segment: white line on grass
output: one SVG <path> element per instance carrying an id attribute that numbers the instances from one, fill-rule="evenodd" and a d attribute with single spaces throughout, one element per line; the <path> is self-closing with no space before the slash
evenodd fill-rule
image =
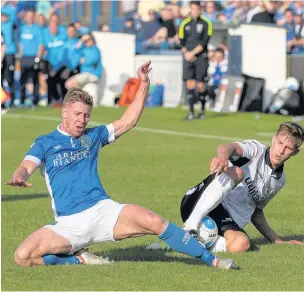
<path id="1" fill-rule="evenodd" d="M 193 133 L 181 132 L 163 129 L 159 129 L 140 127 L 136 126 L 133 130 L 143 132 L 147 132 L 151 133 L 168 135 L 177 136 L 207 139 L 212 140 L 235 141 L 243 140 L 244 138 L 239 137 L 235 137 L 221 136 L 205 134 Z M 31 115 L 17 114 L 10 114 L 10 113 L 3 116 L 1 117 L 4 118 L 11 118 L 18 119 L 16 118 L 25 119 L 29 119 L 43 121 L 53 121 L 60 122 L 61 120 L 60 118 L 44 116 Z M 102 124 L 104 123 L 100 122 L 91 121 L 89 124 L 93 126 L 97 126 Z M 270 141 L 260 141 L 260 142 L 265 144 L 269 144 Z"/>

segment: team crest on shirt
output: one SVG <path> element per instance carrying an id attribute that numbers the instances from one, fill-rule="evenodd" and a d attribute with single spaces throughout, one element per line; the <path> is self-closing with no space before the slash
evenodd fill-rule
<path id="1" fill-rule="evenodd" d="M 196 28 L 197 32 L 197 33 L 201 33 L 203 30 L 204 25 L 202 24 L 197 24 Z"/>
<path id="2" fill-rule="evenodd" d="M 80 140 L 81 146 L 88 148 L 91 146 L 92 142 L 89 136 L 85 135 L 84 135 L 80 137 Z"/>

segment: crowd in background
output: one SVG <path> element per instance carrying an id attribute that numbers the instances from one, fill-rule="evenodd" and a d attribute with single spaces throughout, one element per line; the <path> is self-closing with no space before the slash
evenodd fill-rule
<path id="1" fill-rule="evenodd" d="M 200 1 L 203 11 L 203 16 L 207 17 L 213 23 L 221 23 L 226 24 L 233 23 L 237 24 L 242 23 L 261 23 L 274 24 L 287 28 L 288 53 L 304 53 L 304 31 L 303 27 L 304 9 L 304 1 L 265 1 L 252 0 L 250 1 Z M 137 41 L 141 41 L 143 45 L 149 48 L 168 48 L 174 49 L 179 48 L 178 32 L 179 26 L 182 20 L 189 16 L 189 1 L 168 1 L 156 0 L 154 1 L 130 1 L 123 3 L 125 11 L 124 22 L 120 30 L 123 32 L 135 34 Z"/>
<path id="2" fill-rule="evenodd" d="M 45 11 L 40 11 L 39 5 L 41 1 L 37 3 L 36 9 L 29 7 L 22 11 L 18 12 L 16 1 L 10 1 L 6 3 L 2 3 L 1 22 L 1 34 L 2 38 L 1 53 L 2 60 L 1 75 L 1 82 L 4 89 L 10 93 L 10 99 L 9 103 L 1 107 L 24 106 L 34 106 L 38 105 L 43 106 L 52 105 L 56 107 L 61 105 L 64 96 L 69 89 L 76 88 L 82 88 L 88 84 L 93 83 L 98 83 L 102 73 L 101 53 L 89 28 L 82 25 L 81 21 L 77 21 L 66 26 L 62 24 L 59 16 L 54 13 L 54 7 L 46 7 Z M 20 78 L 20 96 L 16 99 L 16 83 L 15 68 L 19 66 Z M 42 12 L 37 14 L 35 10 Z"/>
<path id="3" fill-rule="evenodd" d="M 63 7 L 72 3 L 71 1 L 55 1 L 42 0 L 38 1 L 1 1 L 1 27 L 2 87 L 9 91 L 11 97 L 9 106 L 60 105 L 63 97 L 67 90 L 76 86 L 83 87 L 89 83 L 96 83 L 101 78 L 102 72 L 101 55 L 89 27 L 78 21 L 65 26 L 56 12 Z M 150 1 L 141 0 L 137 1 L 120 1 L 123 17 L 117 19 L 117 31 L 136 35 L 137 53 L 141 53 L 141 49 L 168 50 L 176 50 L 180 49 L 179 40 L 179 27 L 183 19 L 189 16 L 189 1 L 168 1 L 158 0 Z M 304 1 L 200 1 L 203 11 L 202 15 L 210 19 L 213 24 L 220 23 L 249 23 L 253 22 L 275 24 L 286 28 L 287 48 L 287 53 L 296 54 L 304 54 L 304 30 L 303 26 L 304 8 Z M 228 50 L 225 39 L 217 49 L 209 44 L 209 87 L 217 86 L 227 71 L 228 65 Z M 20 85 L 21 96 L 17 100 L 14 79 L 14 73 L 16 66 L 21 68 Z M 105 32 L 111 31 L 110 26 L 105 22 L 100 29 Z M 34 84 L 32 88 L 27 84 Z"/>

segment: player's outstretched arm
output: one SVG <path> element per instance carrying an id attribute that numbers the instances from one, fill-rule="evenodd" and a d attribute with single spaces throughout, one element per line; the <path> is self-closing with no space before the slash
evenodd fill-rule
<path id="1" fill-rule="evenodd" d="M 22 187 L 30 187 L 33 185 L 32 184 L 27 182 L 27 181 L 33 172 L 38 168 L 37 164 L 29 160 L 24 160 L 16 170 L 13 175 L 13 178 L 9 181 L 4 183 L 7 185 Z"/>
<path id="2" fill-rule="evenodd" d="M 237 143 L 233 143 L 229 144 L 221 144 L 218 146 L 217 153 L 216 157 L 215 157 L 211 160 L 210 167 L 210 172 L 211 174 L 216 173 L 220 173 L 227 170 L 228 166 L 229 157 L 232 156 L 243 156 L 243 151 L 239 144 Z"/>
<path id="3" fill-rule="evenodd" d="M 148 75 L 152 68 L 150 68 L 151 61 L 148 62 L 139 67 L 138 72 L 137 70 L 138 77 L 140 81 L 140 85 L 135 97 L 133 101 L 129 106 L 120 119 L 113 122 L 114 131 L 116 139 L 134 127 L 135 127 L 140 117 L 145 105 L 148 93 L 150 82 Z"/>
<path id="4" fill-rule="evenodd" d="M 290 244 L 303 245 L 304 243 L 296 240 L 291 240 L 285 241 L 280 238 L 269 225 L 262 209 L 256 208 L 255 211 L 252 216 L 251 221 L 253 224 L 262 235 L 268 240 L 273 243 L 280 244 Z"/>

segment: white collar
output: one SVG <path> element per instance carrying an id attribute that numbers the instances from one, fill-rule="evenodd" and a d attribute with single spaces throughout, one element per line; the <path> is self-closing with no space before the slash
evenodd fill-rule
<path id="1" fill-rule="evenodd" d="M 62 124 L 60 124 L 57 126 L 57 130 L 62 134 L 66 136 L 70 136 L 68 133 L 60 129 L 60 128 Z"/>

